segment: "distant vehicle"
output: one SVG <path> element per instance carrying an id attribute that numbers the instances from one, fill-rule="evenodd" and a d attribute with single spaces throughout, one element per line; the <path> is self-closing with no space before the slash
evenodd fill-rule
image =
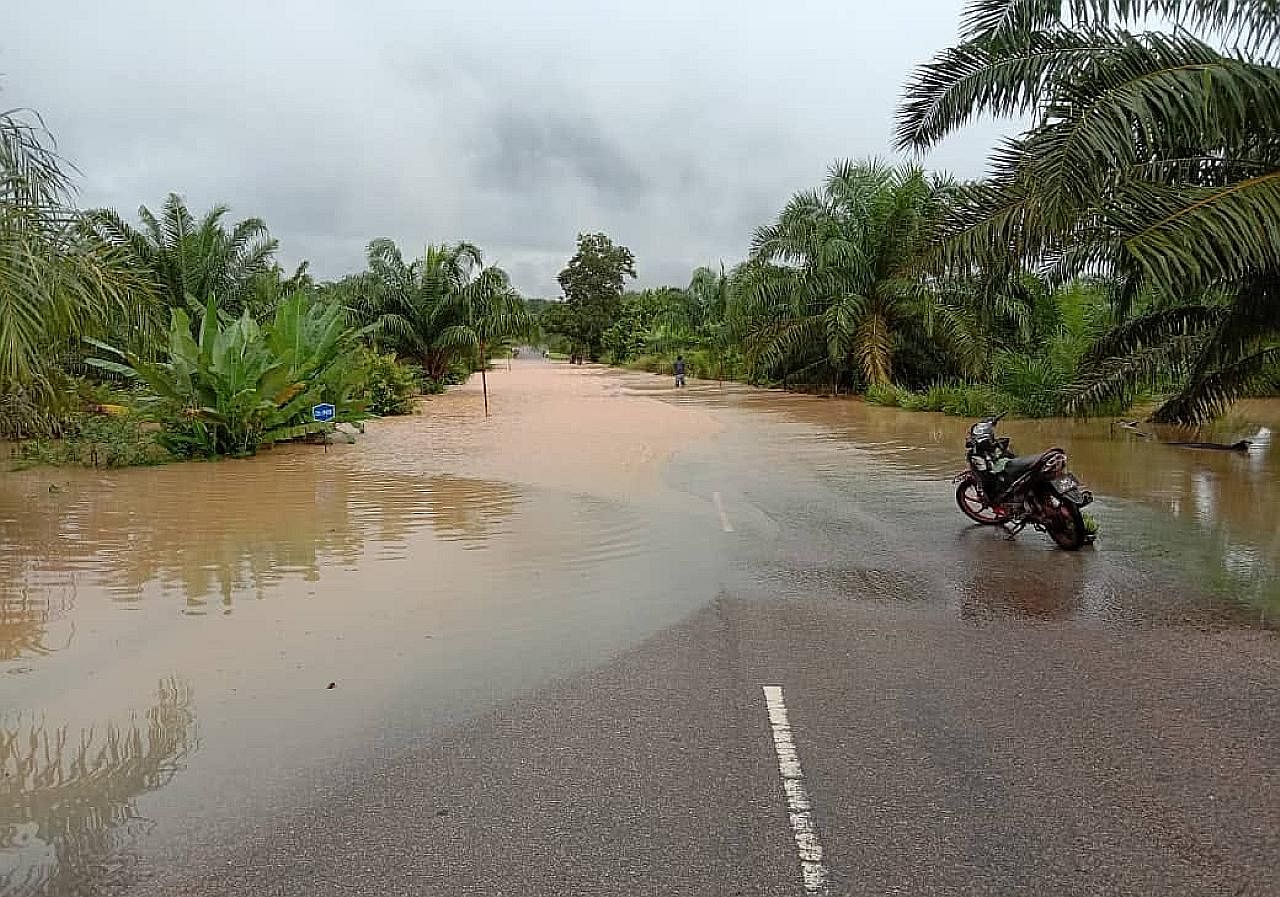
<path id="1" fill-rule="evenodd" d="M 1067 455 L 1061 448 L 1052 448 L 1039 454 L 1018 457 L 1010 450 L 1008 437 L 996 437 L 995 428 L 1002 414 L 979 421 L 970 428 L 966 442 L 967 469 L 955 477 L 957 503 L 963 513 L 978 524 L 1003 527 L 1012 537 L 1029 524 L 1049 535 L 1060 548 L 1077 551 L 1093 539 L 1081 512 L 1094 498 L 1067 469 Z"/>

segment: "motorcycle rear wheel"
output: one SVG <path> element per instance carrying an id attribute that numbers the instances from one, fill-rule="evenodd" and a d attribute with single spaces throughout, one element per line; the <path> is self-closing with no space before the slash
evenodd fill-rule
<path id="1" fill-rule="evenodd" d="M 956 490 L 956 502 L 962 512 L 972 520 L 981 525 L 994 526 L 1002 523 L 1009 517 L 1002 509 L 998 509 L 988 504 L 975 481 L 971 479 L 967 479 L 960 483 Z"/>
<path id="2" fill-rule="evenodd" d="M 1088 542 L 1088 535 L 1081 511 L 1073 502 L 1060 498 L 1060 503 L 1053 518 L 1045 525 L 1048 533 L 1055 543 L 1062 549 L 1072 551 L 1081 549 Z"/>

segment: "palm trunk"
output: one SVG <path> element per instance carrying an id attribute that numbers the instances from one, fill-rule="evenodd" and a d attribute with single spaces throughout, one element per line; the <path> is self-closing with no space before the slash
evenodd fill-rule
<path id="1" fill-rule="evenodd" d="M 484 400 L 484 409 L 486 419 L 489 415 L 489 406 L 487 392 L 487 379 L 486 374 L 487 362 L 486 355 L 483 343 L 480 344 L 480 361 L 482 381 L 482 389 Z"/>

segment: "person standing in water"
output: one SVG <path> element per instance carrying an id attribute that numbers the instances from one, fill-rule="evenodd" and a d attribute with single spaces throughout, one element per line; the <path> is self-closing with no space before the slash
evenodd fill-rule
<path id="1" fill-rule="evenodd" d="M 685 387 L 686 366 L 682 355 L 678 355 L 674 365 L 675 385 L 679 388 Z"/>

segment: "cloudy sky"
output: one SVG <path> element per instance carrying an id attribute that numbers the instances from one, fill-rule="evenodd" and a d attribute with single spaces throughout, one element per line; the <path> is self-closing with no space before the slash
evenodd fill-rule
<path id="1" fill-rule="evenodd" d="M 81 169 L 80 203 L 126 210 L 160 205 L 168 191 L 182 192 L 195 210 L 226 201 L 236 217 L 265 217 L 288 265 L 306 257 L 321 278 L 359 270 L 368 239 L 389 235 L 412 253 L 428 242 L 464 239 L 477 243 L 530 295 L 557 295 L 555 275 L 571 253 L 577 232 L 602 230 L 634 249 L 642 284 L 683 283 L 694 266 L 742 259 L 753 228 L 778 210 L 793 191 L 815 185 L 833 158 L 889 154 L 893 110 L 911 68 L 955 37 L 962 0 L 795 0 L 788 4 L 735 0 L 555 0 L 300 2 L 76 2 L 0 0 L 0 107 L 28 106 L 40 110 L 63 152 Z M 998 128 L 983 124 L 958 135 L 926 158 L 926 165 L 978 175 Z"/>

